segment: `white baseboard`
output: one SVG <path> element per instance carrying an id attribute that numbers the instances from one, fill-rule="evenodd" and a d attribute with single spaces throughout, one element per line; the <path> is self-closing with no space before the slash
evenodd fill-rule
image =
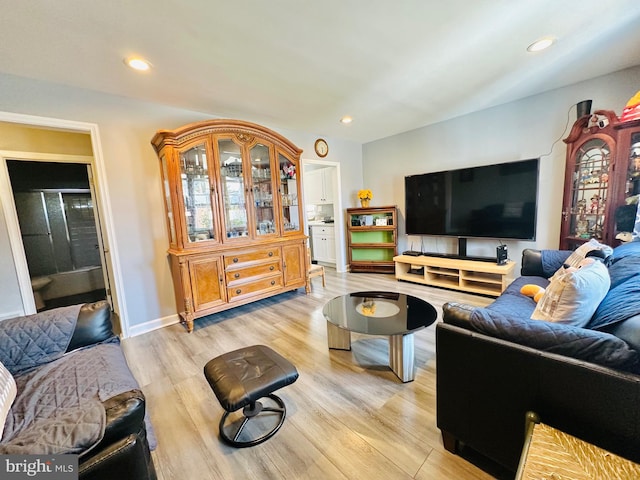
<path id="1" fill-rule="evenodd" d="M 175 324 L 180 322 L 180 318 L 178 314 L 174 314 L 169 316 L 149 321 L 138 325 L 130 326 L 128 330 L 129 334 L 129 337 L 132 337 L 140 335 L 162 328 Z"/>
<path id="2" fill-rule="evenodd" d="M 20 316 L 24 316 L 24 313 L 21 311 L 14 311 L 16 312 L 0 313 L 0 321 L 15 318 Z"/>

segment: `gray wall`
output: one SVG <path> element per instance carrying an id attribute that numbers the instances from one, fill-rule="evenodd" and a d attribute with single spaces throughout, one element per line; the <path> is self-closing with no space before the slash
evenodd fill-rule
<path id="1" fill-rule="evenodd" d="M 565 138 L 576 119 L 575 103 L 587 99 L 593 99 L 593 110 L 613 110 L 619 115 L 629 99 L 640 89 L 640 66 L 489 109 L 369 143 L 363 146 L 363 184 L 374 192 L 374 203 L 381 205 L 396 204 L 400 209 L 399 251 L 407 250 L 412 241 L 415 248 L 422 240 L 417 236 L 408 237 L 404 232 L 404 177 L 408 175 L 532 158 L 541 156 L 537 230 L 536 242 L 507 241 L 510 259 L 519 262 L 523 248 L 557 248 L 559 241 L 566 147 L 560 139 Z M 457 249 L 457 239 L 424 236 L 424 250 L 443 253 L 454 253 Z M 472 239 L 468 243 L 469 255 L 495 256 L 496 240 Z"/>
<path id="2" fill-rule="evenodd" d="M 166 253 L 168 247 L 158 160 L 149 142 L 158 129 L 172 129 L 188 123 L 214 117 L 202 113 L 168 107 L 7 75 L 0 75 L 0 111 L 94 123 L 98 125 L 106 168 L 106 182 L 109 191 L 115 231 L 115 242 L 120 258 L 126 303 L 126 311 L 120 313 L 129 326 L 142 326 L 148 322 L 174 321 L 176 312 L 173 289 Z M 362 174 L 361 144 L 327 137 L 330 147 L 328 160 L 341 163 L 343 180 L 342 193 L 347 206 L 355 205 L 355 193 L 361 184 Z M 0 313 L 21 311 L 21 304 L 17 291 L 15 267 L 11 255 L 4 219 L 0 217 L 0 285 L 7 287 L 0 290 Z M 318 134 L 283 130 L 274 125 L 266 125 L 282 134 L 304 150 L 302 157 L 316 159 L 313 146 Z"/>
<path id="3" fill-rule="evenodd" d="M 342 193 L 345 208 L 358 205 L 356 195 L 358 188 L 371 188 L 374 193 L 373 205 L 397 204 L 401 209 L 400 250 L 407 249 L 408 239 L 403 233 L 404 175 L 542 156 L 538 213 L 538 236 L 536 242 L 508 242 L 510 257 L 517 261 L 523 247 L 555 248 L 558 243 L 565 156 L 564 143 L 556 143 L 551 154 L 546 156 L 555 140 L 566 135 L 575 118 L 575 102 L 593 98 L 593 109 L 611 109 L 619 113 L 628 100 L 639 88 L 640 66 L 586 82 L 363 145 L 329 137 L 330 152 L 326 160 L 340 162 L 342 173 Z M 120 255 L 127 310 L 121 313 L 130 326 L 143 328 L 146 323 L 175 319 L 174 295 L 166 254 L 167 245 L 159 168 L 156 156 L 149 142 L 157 130 L 175 128 L 187 123 L 213 117 L 204 114 L 0 74 L 0 111 L 95 123 L 99 127 L 115 229 L 115 242 Z M 5 223 L 0 209 L 0 287 L 0 314 L 21 310 L 14 266 L 9 247 Z M 320 134 L 291 131 L 267 125 L 287 137 L 304 150 L 302 158 L 316 159 L 312 144 Z M 469 254 L 490 255 L 495 253 L 495 241 L 470 240 Z M 425 238 L 425 249 L 444 252 L 454 251 L 455 240 Z"/>

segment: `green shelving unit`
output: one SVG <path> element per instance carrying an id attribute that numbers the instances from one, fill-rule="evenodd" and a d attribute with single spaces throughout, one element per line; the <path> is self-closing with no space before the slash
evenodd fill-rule
<path id="1" fill-rule="evenodd" d="M 397 206 L 384 206 L 382 207 L 352 208 L 347 209 L 348 251 L 348 258 L 351 272 L 362 273 L 394 273 L 396 267 L 392 257 L 397 256 Z"/>

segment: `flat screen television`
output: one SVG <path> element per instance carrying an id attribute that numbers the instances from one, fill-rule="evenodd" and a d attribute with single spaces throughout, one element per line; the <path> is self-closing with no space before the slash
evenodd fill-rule
<path id="1" fill-rule="evenodd" d="M 429 235 L 507 239 L 535 240 L 539 159 L 529 159 L 520 161 L 414 175 L 405 177 L 405 209 L 406 233 L 410 235 Z"/>

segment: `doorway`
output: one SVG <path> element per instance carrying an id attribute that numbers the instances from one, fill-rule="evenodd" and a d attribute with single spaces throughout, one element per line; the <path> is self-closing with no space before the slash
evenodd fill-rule
<path id="1" fill-rule="evenodd" d="M 333 225 L 334 238 L 332 242 L 328 242 L 333 248 L 333 260 L 327 265 L 335 266 L 337 272 L 342 273 L 346 272 L 346 262 L 344 229 L 340 227 L 344 224 L 344 220 L 342 204 L 340 163 L 323 160 L 302 159 L 304 200 L 305 204 L 305 233 L 310 236 L 310 243 L 312 250 L 312 262 L 314 257 L 313 247 L 312 228 L 319 222 L 324 223 L 328 221 L 332 222 L 328 226 Z M 319 184 L 332 184 L 330 198 L 322 198 L 319 202 L 316 193 Z M 322 171 L 325 175 L 323 179 L 317 177 Z M 319 195 L 324 197 L 328 195 Z"/>
<path id="2" fill-rule="evenodd" d="M 6 162 L 28 268 L 36 311 L 48 310 L 58 307 L 107 299 L 110 289 L 101 252 L 102 239 L 97 221 L 98 217 L 90 182 L 91 168 L 90 164 L 26 161 L 7 158 Z"/>
<path id="3" fill-rule="evenodd" d="M 11 125 L 18 129 L 31 130 L 38 141 L 28 143 L 26 147 L 14 148 L 19 145 L 15 140 L 23 137 L 22 132 L 18 135 L 8 135 L 10 145 L 0 145 L 0 156 L 0 204 L 6 227 L 6 236 L 0 236 L 0 270 L 3 274 L 5 288 L 0 292 L 0 297 L 3 301 L 3 309 L 0 318 L 10 318 L 21 315 L 28 315 L 36 312 L 29 271 L 23 245 L 5 160 L 10 159 L 65 163 L 82 163 L 90 166 L 90 183 L 95 194 L 93 201 L 94 208 L 99 214 L 98 222 L 102 234 L 101 257 L 110 288 L 111 307 L 114 313 L 114 331 L 125 339 L 129 336 L 129 325 L 122 273 L 117 245 L 115 241 L 115 228 L 107 182 L 106 167 L 97 124 L 6 112 L 0 112 L 0 125 L 4 128 Z M 89 154 L 77 151 L 69 152 L 67 142 L 62 142 L 63 147 L 51 150 L 48 138 L 51 132 L 76 135 L 87 135 L 89 139 Z"/>

